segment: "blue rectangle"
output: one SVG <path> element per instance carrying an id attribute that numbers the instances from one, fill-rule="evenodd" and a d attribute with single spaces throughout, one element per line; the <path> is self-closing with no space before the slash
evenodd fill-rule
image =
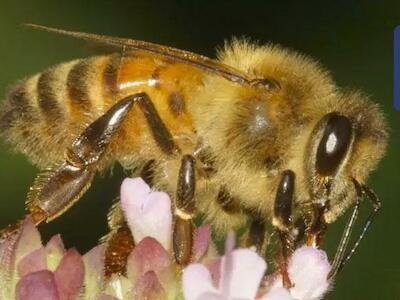
<path id="1" fill-rule="evenodd" d="M 394 105 L 396 110 L 400 112 L 400 26 L 397 26 L 394 31 Z"/>

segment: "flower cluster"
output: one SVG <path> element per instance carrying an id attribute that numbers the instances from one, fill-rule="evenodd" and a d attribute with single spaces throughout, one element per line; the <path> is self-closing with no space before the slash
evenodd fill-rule
<path id="1" fill-rule="evenodd" d="M 326 258 L 326 254 L 319 250 L 309 247 L 303 247 L 297 250 L 293 255 L 290 262 L 288 271 L 293 284 L 293 288 L 287 289 L 283 288 L 282 283 L 282 278 L 278 275 L 272 275 L 271 281 L 264 281 L 264 283 L 271 282 L 262 289 L 258 288 L 262 282 L 267 266 L 264 260 L 253 251 L 249 249 L 241 249 L 233 250 L 232 245 L 232 236 L 227 243 L 224 256 L 222 257 L 219 270 L 212 276 L 211 271 L 201 264 L 193 264 L 188 266 L 185 270 L 183 276 L 183 289 L 186 300 L 251 300 L 255 299 L 266 300 L 303 300 L 320 299 L 329 288 L 329 284 L 326 279 L 330 270 L 330 266 Z"/>
<path id="2" fill-rule="evenodd" d="M 12 300 L 68 300 L 77 299 L 92 300 L 139 299 L 160 300 L 169 299 L 204 300 L 252 300 L 256 299 L 271 300 L 305 300 L 320 299 L 330 286 L 326 278 L 331 268 L 323 251 L 304 246 L 296 250 L 290 260 L 288 270 L 293 287 L 289 289 L 283 288 L 280 274 L 264 275 L 268 266 L 263 258 L 251 249 L 234 249 L 234 237 L 231 233 L 226 240 L 224 257 L 219 256 L 211 240 L 211 230 L 209 226 L 198 227 L 195 231 L 192 263 L 183 270 L 174 262 L 171 243 L 172 233 L 172 224 L 171 201 L 166 193 L 153 191 L 139 178 L 135 179 L 125 179 L 121 187 L 121 206 L 136 243 L 135 247 L 128 257 L 126 275 L 115 274 L 105 280 L 103 275 L 104 265 L 104 245 L 97 246 L 83 256 L 73 249 L 66 250 L 59 235 L 54 236 L 46 245 L 42 245 L 39 232 L 28 217 L 19 232 L 0 243 L 0 300 Z"/>

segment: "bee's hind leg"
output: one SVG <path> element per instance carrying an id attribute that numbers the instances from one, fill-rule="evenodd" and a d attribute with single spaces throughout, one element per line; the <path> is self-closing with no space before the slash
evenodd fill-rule
<path id="1" fill-rule="evenodd" d="M 64 212 L 78 200 L 89 187 L 96 171 L 99 162 L 105 153 L 112 139 L 115 135 L 133 104 L 135 100 L 132 96 L 123 99 L 113 106 L 103 115 L 90 124 L 75 140 L 67 150 L 65 159 L 59 166 L 44 172 L 38 176 L 28 195 L 27 202 L 27 206 L 35 223 L 39 223 L 43 221 L 50 221 L 56 218 Z"/>
<path id="2" fill-rule="evenodd" d="M 121 207 L 117 201 L 110 210 L 108 220 L 110 231 L 106 236 L 101 239 L 101 242 L 104 242 L 106 246 L 105 255 L 105 266 L 104 273 L 106 278 L 108 278 L 113 274 L 125 274 L 127 261 L 129 255 L 134 248 L 135 244 L 134 240 L 128 225 L 125 219 Z M 150 160 L 145 163 L 141 171 L 140 176 L 151 188 L 153 186 L 154 166 L 154 160 Z"/>
<path id="3" fill-rule="evenodd" d="M 27 207 L 33 221 L 36 225 L 44 221 L 48 222 L 58 217 L 77 201 L 81 196 L 89 187 L 94 176 L 98 163 L 101 159 L 106 151 L 108 146 L 135 101 L 134 95 L 123 99 L 113 106 L 103 115 L 93 122 L 78 136 L 66 152 L 65 159 L 62 163 L 39 174 L 29 192 L 27 199 Z M 10 226 L 0 233 L 3 238 L 19 230 L 19 225 L 14 226 Z"/>
<path id="4" fill-rule="evenodd" d="M 123 215 L 122 209 L 117 201 L 110 210 L 108 220 L 110 231 L 107 235 L 102 238 L 100 242 L 104 242 L 105 246 L 104 269 L 104 274 L 107 279 L 113 274 L 121 274 L 125 275 L 128 256 L 134 248 L 135 244 L 134 240 L 128 225 Z"/>
<path id="5" fill-rule="evenodd" d="M 294 189 L 295 175 L 291 170 L 287 170 L 283 172 L 281 180 L 278 187 L 274 208 L 273 225 L 275 228 L 279 239 L 280 249 L 280 262 L 279 264 L 280 272 L 282 276 L 283 286 L 287 288 L 293 287 L 289 277 L 287 267 L 288 269 L 288 260 L 294 248 L 294 240 L 292 230 L 293 230 L 292 219 L 292 206 Z"/>

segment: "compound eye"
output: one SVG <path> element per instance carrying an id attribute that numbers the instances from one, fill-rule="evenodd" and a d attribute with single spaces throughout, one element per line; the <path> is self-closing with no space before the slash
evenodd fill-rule
<path id="1" fill-rule="evenodd" d="M 325 129 L 317 150 L 316 157 L 316 169 L 318 174 L 322 176 L 331 176 L 335 175 L 339 167 L 343 161 L 350 147 L 352 139 L 353 130 L 351 122 L 347 117 L 334 113 L 330 113 L 323 118 L 327 118 Z"/>

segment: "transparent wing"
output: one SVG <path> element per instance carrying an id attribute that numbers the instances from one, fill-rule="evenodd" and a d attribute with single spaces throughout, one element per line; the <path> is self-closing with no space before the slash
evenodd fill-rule
<path id="1" fill-rule="evenodd" d="M 213 73 L 223 77 L 230 81 L 236 82 L 240 84 L 248 84 L 250 81 L 244 73 L 238 70 L 207 57 L 190 52 L 174 48 L 143 41 L 124 38 L 113 37 L 89 33 L 69 31 L 33 24 L 24 24 L 27 26 L 32 28 L 51 32 L 98 43 L 110 46 L 119 47 L 126 50 L 133 51 L 137 50 L 146 52 L 173 60 L 188 64 L 211 73 Z"/>

